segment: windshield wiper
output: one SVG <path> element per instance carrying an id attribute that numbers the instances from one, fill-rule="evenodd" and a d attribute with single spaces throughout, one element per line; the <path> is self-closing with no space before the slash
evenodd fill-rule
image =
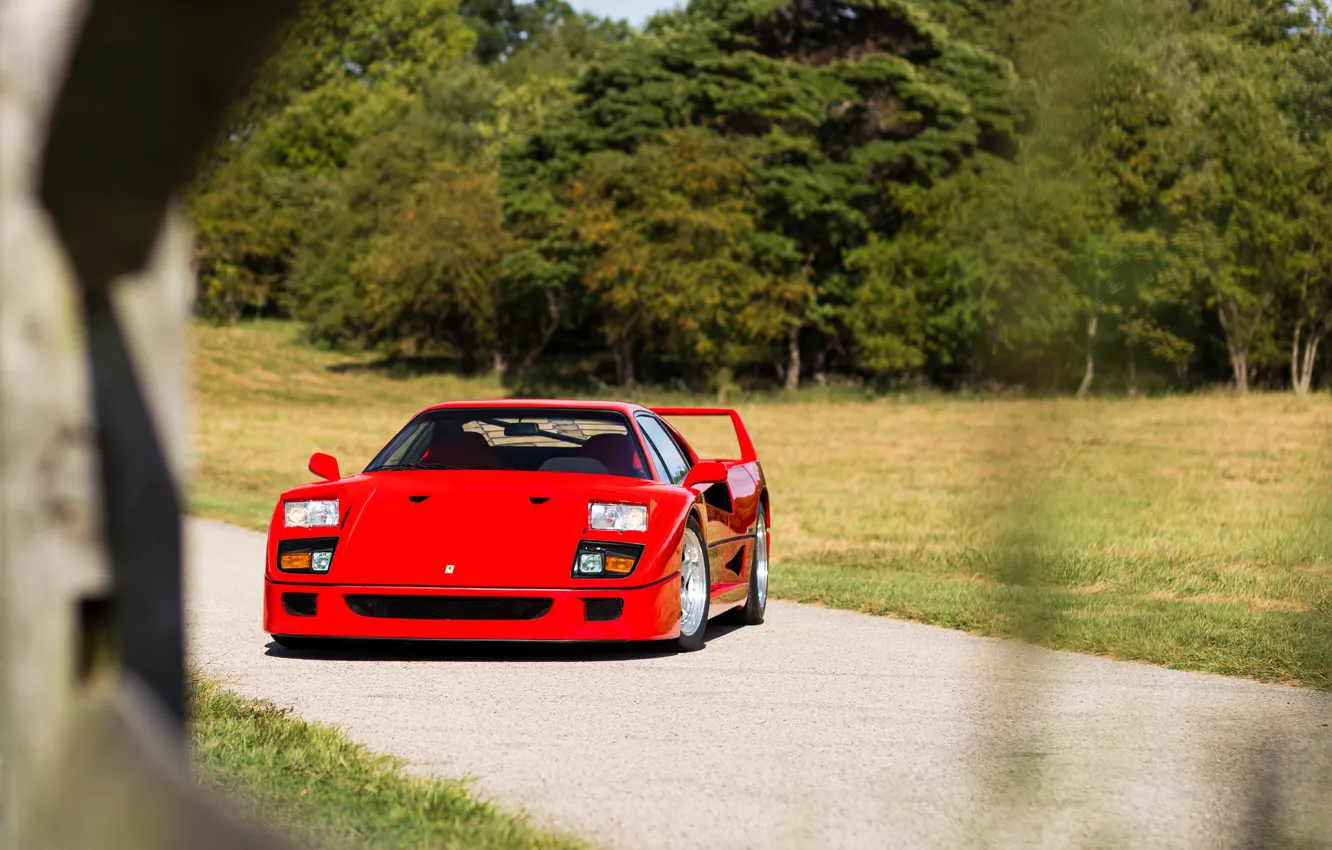
<path id="1" fill-rule="evenodd" d="M 371 472 L 382 471 L 415 470 L 459 470 L 463 469 L 462 467 L 422 461 L 411 463 L 403 463 L 387 464 L 367 470 Z"/>

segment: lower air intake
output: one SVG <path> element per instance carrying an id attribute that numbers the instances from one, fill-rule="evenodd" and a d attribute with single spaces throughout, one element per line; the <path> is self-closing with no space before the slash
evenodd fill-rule
<path id="1" fill-rule="evenodd" d="M 347 595 L 345 599 L 350 610 L 359 616 L 377 618 L 427 620 L 533 620 L 544 616 L 552 608 L 552 600 L 548 598 L 452 596 L 360 595 Z"/>
<path id="2" fill-rule="evenodd" d="M 624 600 L 617 598 L 592 598 L 583 600 L 585 615 L 585 620 L 590 622 L 611 621 L 620 617 L 624 607 Z"/>
<path id="3" fill-rule="evenodd" d="M 283 593 L 281 598 L 284 611 L 289 615 L 298 616 L 315 616 L 317 611 L 317 594 L 309 593 Z"/>

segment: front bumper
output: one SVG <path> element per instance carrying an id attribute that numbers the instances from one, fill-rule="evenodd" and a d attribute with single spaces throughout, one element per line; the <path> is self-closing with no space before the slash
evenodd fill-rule
<path id="1" fill-rule="evenodd" d="M 338 585 L 276 582 L 265 577 L 263 626 L 269 634 L 314 637 L 425 640 L 566 641 L 635 641 L 673 638 L 679 635 L 679 573 L 649 585 L 623 589 L 600 587 L 596 589 L 456 588 Z M 463 616 L 475 617 L 477 610 L 492 611 L 504 608 L 503 600 L 550 600 L 547 610 L 530 619 L 439 619 L 470 608 Z M 585 605 L 588 600 L 623 600 L 623 609 L 611 620 L 588 620 L 590 610 L 604 617 L 608 602 Z M 302 598 L 284 602 L 283 594 L 299 594 Z M 544 602 L 538 605 L 519 605 L 514 608 L 545 608 Z M 302 615 L 292 611 L 309 610 L 312 604 L 314 615 Z M 371 606 L 363 602 L 368 596 L 375 601 Z M 396 616 L 406 610 L 412 617 Z"/>

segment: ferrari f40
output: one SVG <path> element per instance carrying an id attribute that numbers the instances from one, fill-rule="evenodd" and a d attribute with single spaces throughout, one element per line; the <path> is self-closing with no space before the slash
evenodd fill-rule
<path id="1" fill-rule="evenodd" d="M 720 615 L 750 626 L 763 622 L 767 598 L 770 546 L 768 485 L 741 417 L 734 410 L 698 408 L 653 409 L 615 402 L 494 400 L 439 404 L 419 412 L 359 473 L 343 478 L 335 458 L 316 452 L 308 467 L 320 480 L 282 493 L 272 516 L 265 562 L 263 628 L 283 647 L 310 648 L 332 639 L 548 641 L 659 641 L 682 652 L 702 648 L 709 620 Z M 739 457 L 703 460 L 667 419 L 696 416 L 729 417 Z"/>

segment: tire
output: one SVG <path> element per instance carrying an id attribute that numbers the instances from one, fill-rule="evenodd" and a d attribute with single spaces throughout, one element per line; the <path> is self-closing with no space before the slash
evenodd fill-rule
<path id="1" fill-rule="evenodd" d="M 681 572 L 681 612 L 680 621 L 681 633 L 670 645 L 675 652 L 690 652 L 700 650 L 704 645 L 710 610 L 711 583 L 707 549 L 702 532 L 696 520 L 691 518 L 687 524 L 682 545 Z"/>
<path id="2" fill-rule="evenodd" d="M 764 508 L 760 505 L 757 512 L 755 528 L 755 539 L 751 556 L 748 593 L 745 605 L 728 611 L 724 616 L 728 624 L 752 626 L 762 624 L 765 618 L 768 586 L 768 532 Z"/>
<path id="3" fill-rule="evenodd" d="M 314 650 L 328 648 L 331 642 L 327 639 L 314 637 L 278 635 L 271 635 L 274 642 L 285 649 L 292 650 Z"/>
<path id="4" fill-rule="evenodd" d="M 757 512 L 755 530 L 755 538 L 750 571 L 749 594 L 743 610 L 743 625 L 760 625 L 764 621 L 768 591 L 769 566 L 768 559 L 768 532 L 764 507 L 760 505 Z"/>

